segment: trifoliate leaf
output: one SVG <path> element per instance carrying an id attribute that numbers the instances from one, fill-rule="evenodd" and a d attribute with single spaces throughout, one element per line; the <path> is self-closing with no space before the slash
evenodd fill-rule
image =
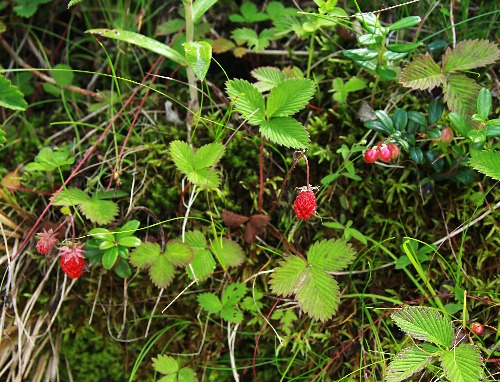
<path id="1" fill-rule="evenodd" d="M 151 280 L 157 287 L 161 288 L 165 288 L 169 286 L 173 280 L 175 271 L 174 267 L 165 254 L 161 253 L 157 258 L 151 265 L 149 269 L 149 272 Z"/>
<path id="2" fill-rule="evenodd" d="M 481 88 L 474 80 L 464 75 L 458 74 L 449 74 L 447 78 L 448 79 L 443 86 L 444 99 L 450 111 L 455 112 L 463 116 L 473 114 L 476 110 L 476 103 L 477 97 Z"/>
<path id="3" fill-rule="evenodd" d="M 223 306 L 228 306 L 237 304 L 244 296 L 246 292 L 246 286 L 242 283 L 232 283 L 227 286 L 224 290 L 221 297 L 221 302 Z"/>
<path id="4" fill-rule="evenodd" d="M 305 79 L 288 79 L 279 83 L 270 93 L 267 100 L 266 114 L 268 118 L 277 117 L 285 117 L 293 115 L 305 107 L 314 94 L 314 84 L 311 80 Z"/>
<path id="5" fill-rule="evenodd" d="M 309 135 L 305 127 L 296 120 L 290 117 L 277 117 L 268 121 L 262 122 L 259 129 L 262 135 L 273 142 L 290 148 L 299 149 L 307 148 L 309 143 Z"/>
<path id="6" fill-rule="evenodd" d="M 235 242 L 229 239 L 223 238 L 221 239 L 217 238 L 211 242 L 211 250 L 219 261 L 222 267 L 226 270 L 228 266 L 237 266 L 241 264 L 244 260 L 244 255 L 242 250 L 240 246 Z"/>
<path id="7" fill-rule="evenodd" d="M 400 309 L 393 313 L 391 317 L 400 329 L 415 339 L 428 341 L 444 348 L 450 348 L 452 344 L 454 333 L 450 318 L 431 308 L 423 307 L 409 307 Z"/>
<path id="8" fill-rule="evenodd" d="M 177 376 L 177 381 L 175 382 L 197 382 L 198 380 L 196 376 L 196 374 L 192 369 L 188 367 L 185 367 L 180 369 Z M 196 2 L 195 4 L 199 3 L 200 2 Z"/>
<path id="9" fill-rule="evenodd" d="M 204 294 L 200 294 L 197 298 L 198 302 L 202 308 L 206 309 L 209 313 L 218 313 L 220 312 L 222 308 L 222 304 L 218 297 L 216 296 L 212 293 L 202 293 Z"/>
<path id="10" fill-rule="evenodd" d="M 226 82 L 226 90 L 231 100 L 234 104 L 237 112 L 241 113 L 244 117 L 248 119 L 248 123 L 254 125 L 258 125 L 265 121 L 265 103 L 264 98 L 257 88 L 247 81 L 236 79 L 234 80 L 230 80 Z"/>
<path id="11" fill-rule="evenodd" d="M 500 152 L 488 151 L 472 151 L 471 156 L 469 160 L 469 165 L 479 172 L 484 174 L 496 180 L 500 180 Z"/>
<path id="12" fill-rule="evenodd" d="M 221 159 L 224 153 L 224 145 L 220 143 L 211 143 L 203 146 L 198 149 L 195 154 L 195 168 L 211 167 Z"/>
<path id="13" fill-rule="evenodd" d="M 143 243 L 130 253 L 129 262 L 133 265 L 139 268 L 147 268 L 151 266 L 157 259 L 161 252 L 161 248 L 159 244 L 155 243 Z"/>
<path id="14" fill-rule="evenodd" d="M 328 272 L 339 271 L 346 268 L 353 260 L 356 254 L 351 245 L 341 240 L 330 239 L 314 243 L 309 249 L 307 256 L 308 262 L 318 268 Z"/>
<path id="15" fill-rule="evenodd" d="M 173 357 L 164 355 L 158 355 L 157 358 L 152 358 L 153 363 L 153 367 L 156 372 L 167 375 L 177 373 L 179 369 L 179 366 L 177 362 Z"/>
<path id="16" fill-rule="evenodd" d="M 272 274 L 269 282 L 273 293 L 286 297 L 295 293 L 300 281 L 303 277 L 302 274 L 308 265 L 304 260 L 297 256 L 292 255 L 286 258 L 280 264 L 274 271 Z"/>
<path id="17" fill-rule="evenodd" d="M 229 17 L 230 21 L 236 23 L 254 23 L 264 21 L 269 19 L 268 15 L 258 10 L 256 5 L 250 1 L 244 1 L 240 8 L 241 15 L 239 14 L 230 14 Z"/>
<path id="18" fill-rule="evenodd" d="M 254 86 L 261 92 L 265 92 L 270 90 L 277 86 L 281 82 L 285 80 L 285 75 L 282 71 L 277 68 L 273 67 L 259 67 L 251 72 L 252 76 L 259 81 Z"/>
<path id="19" fill-rule="evenodd" d="M 235 323 L 239 323 L 243 320 L 243 316 L 242 312 L 235 306 L 234 305 L 227 307 L 223 307 L 220 313 L 221 318 L 229 322 Z"/>
<path id="20" fill-rule="evenodd" d="M 389 364 L 385 376 L 384 381 L 389 382 L 399 382 L 409 378 L 414 374 L 422 370 L 432 361 L 435 354 L 439 352 L 439 348 L 429 344 L 422 344 L 420 345 L 412 345 L 400 351 L 392 360 Z"/>
<path id="21" fill-rule="evenodd" d="M 25 110 L 28 106 L 27 102 L 23 99 L 24 96 L 22 92 L 18 90 L 17 86 L 11 85 L 11 82 L 2 75 L 0 75 L 0 107 L 8 108 L 14 110 Z"/>
<path id="22" fill-rule="evenodd" d="M 167 259 L 171 262 L 173 266 L 178 267 L 183 267 L 190 263 L 193 259 L 194 253 L 193 249 L 188 245 L 177 240 L 172 240 L 167 243 L 165 248 L 165 252 Z"/>
<path id="23" fill-rule="evenodd" d="M 192 69 L 195 74 L 200 80 L 204 80 L 210 66 L 212 55 L 212 49 L 211 45 L 207 42 L 203 41 L 198 41 L 196 42 L 188 42 L 184 43 L 185 54 L 187 62 Z"/>
<path id="24" fill-rule="evenodd" d="M 477 382 L 482 380 L 482 368 L 481 355 L 479 350 L 476 346 L 466 343 L 462 343 L 449 351 L 443 353 L 441 359 L 441 364 L 445 372 L 446 377 L 451 381 L 456 382 Z"/>
<path id="25" fill-rule="evenodd" d="M 495 63 L 496 61 L 500 59 L 500 51 L 496 44 L 487 40 L 477 39 L 475 40 L 465 40 L 458 43 L 453 49 L 447 48 L 443 56 L 443 70 L 446 72 L 456 71 L 461 70 L 462 71 L 484 66 Z"/>
<path id="26" fill-rule="evenodd" d="M 186 233 L 185 231 L 184 239 L 185 243 L 189 245 L 195 252 L 197 251 L 206 249 L 208 246 L 207 242 L 204 235 L 201 231 L 187 231 Z"/>
<path id="27" fill-rule="evenodd" d="M 186 271 L 190 279 L 197 279 L 202 278 L 213 273 L 216 267 L 216 263 L 211 252 L 206 249 L 204 250 L 195 250 L 194 257 L 192 261 L 186 269 Z"/>
<path id="28" fill-rule="evenodd" d="M 446 81 L 446 78 L 439 67 L 432 58 L 429 53 L 415 57 L 402 71 L 400 81 L 405 87 L 409 87 L 413 89 L 418 89 L 422 90 L 427 89 L 432 89 Z"/>
<path id="29" fill-rule="evenodd" d="M 247 28 L 237 28 L 231 33 L 231 37 L 240 45 L 246 42 L 250 50 L 259 51 L 263 50 L 267 48 L 271 39 L 274 39 L 274 31 L 270 29 L 265 29 L 258 35 L 253 29 Z"/>
<path id="30" fill-rule="evenodd" d="M 79 208 L 83 215 L 84 215 L 90 220 L 100 225 L 104 225 L 110 223 L 118 215 L 119 209 L 117 204 L 113 201 L 105 200 L 92 199 L 79 204 Z"/>
<path id="31" fill-rule="evenodd" d="M 89 196 L 83 191 L 77 188 L 68 188 L 61 191 L 52 203 L 53 205 L 58 206 L 74 206 L 91 200 L 90 196 Z"/>
<path id="32" fill-rule="evenodd" d="M 192 149 L 187 142 L 181 141 L 174 141 L 170 143 L 170 153 L 175 164 L 179 171 L 185 174 L 189 174 L 191 172 L 195 169 L 195 156 Z"/>
<path id="33" fill-rule="evenodd" d="M 335 314 L 340 302 L 338 283 L 334 278 L 321 269 L 311 266 L 302 273 L 303 279 L 302 283 L 298 286 L 296 296 L 299 307 L 312 318 L 324 322 L 329 319 Z"/>

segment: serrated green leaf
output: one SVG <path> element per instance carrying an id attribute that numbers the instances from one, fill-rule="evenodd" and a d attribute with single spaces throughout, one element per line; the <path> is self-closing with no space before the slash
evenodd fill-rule
<path id="1" fill-rule="evenodd" d="M 446 77 L 441 73 L 441 69 L 432 58 L 429 53 L 415 57 L 402 71 L 400 81 L 403 86 L 421 90 L 432 89 L 446 81 Z"/>
<path id="2" fill-rule="evenodd" d="M 198 380 L 196 376 L 196 374 L 192 369 L 188 367 L 185 367 L 180 369 L 177 376 L 177 381 L 175 382 L 197 382 Z"/>
<path id="3" fill-rule="evenodd" d="M 214 314 L 220 312 L 222 308 L 222 304 L 218 297 L 211 293 L 202 293 L 204 294 L 200 294 L 197 298 L 199 305 L 209 312 L 210 313 Z"/>
<path id="4" fill-rule="evenodd" d="M 79 204 L 79 210 L 90 220 L 100 225 L 104 225 L 110 223 L 118 214 L 119 210 L 118 206 L 115 202 L 107 200 L 102 200 L 93 199 L 86 201 Z"/>
<path id="5" fill-rule="evenodd" d="M 90 196 L 89 196 L 83 191 L 77 188 L 69 188 L 62 190 L 52 203 L 53 205 L 60 206 L 74 206 L 87 201 L 91 200 Z"/>
<path id="6" fill-rule="evenodd" d="M 70 0 L 70 2 L 68 4 L 68 9 L 73 6 L 82 2 L 84 0 Z"/>
<path id="7" fill-rule="evenodd" d="M 269 282 L 273 293 L 286 297 L 294 294 L 298 284 L 302 278 L 302 274 L 307 267 L 306 261 L 297 256 L 293 255 L 286 258 L 280 263 L 279 267 L 275 268 L 270 278 Z"/>
<path id="8" fill-rule="evenodd" d="M 448 81 L 443 86 L 444 100 L 447 104 L 449 110 L 457 113 L 463 116 L 470 115 L 474 113 L 476 109 L 476 102 L 480 87 L 473 79 L 460 74 L 448 74 Z"/>
<path id="9" fill-rule="evenodd" d="M 260 92 L 264 92 L 268 91 L 272 89 L 285 79 L 285 75 L 282 71 L 277 68 L 273 67 L 262 67 L 255 69 L 251 72 L 252 76 L 259 81 L 254 85 Z"/>
<path id="10" fill-rule="evenodd" d="M 476 346 L 466 343 L 462 343 L 453 349 L 442 354 L 441 360 L 441 364 L 444 370 L 446 376 L 450 381 L 457 382 L 477 382 L 482 380 L 482 368 L 481 355 L 479 350 Z"/>
<path id="11" fill-rule="evenodd" d="M 487 89 L 486 88 L 482 88 L 479 93 L 477 99 L 477 112 L 484 122 L 485 121 L 487 120 L 490 113 L 491 112 L 492 100 L 491 92 Z"/>
<path id="12" fill-rule="evenodd" d="M 235 323 L 239 323 L 243 320 L 243 316 L 242 312 L 235 306 L 234 305 L 227 307 L 223 307 L 220 313 L 221 318 L 229 322 Z"/>
<path id="13" fill-rule="evenodd" d="M 305 269 L 302 274 L 303 280 L 297 288 L 296 297 L 299 307 L 312 318 L 324 322 L 329 319 L 335 314 L 340 302 L 338 282 L 323 270 L 313 266 Z"/>
<path id="14" fill-rule="evenodd" d="M 236 110 L 248 119 L 248 123 L 254 125 L 258 125 L 265 121 L 265 101 L 263 96 L 256 87 L 249 83 L 248 81 L 236 79 L 237 80 L 230 80 L 226 82 L 226 90 L 230 98 L 234 103 Z"/>
<path id="15" fill-rule="evenodd" d="M 270 93 L 267 100 L 266 114 L 268 118 L 277 117 L 285 117 L 293 115 L 305 107 L 314 94 L 314 84 L 311 80 L 303 79 L 288 79 L 279 83 Z"/>
<path id="16" fill-rule="evenodd" d="M 195 161 L 194 161 L 196 169 L 206 167 L 212 167 L 215 163 L 221 159 L 224 153 L 224 145 L 220 143 L 211 143 L 203 146 L 198 149 L 195 154 Z"/>
<path id="17" fill-rule="evenodd" d="M 165 355 L 158 355 L 157 358 L 152 358 L 153 363 L 153 367 L 156 372 L 167 375 L 177 373 L 179 369 L 179 366 L 177 362 L 173 357 Z"/>
<path id="18" fill-rule="evenodd" d="M 72 69 L 69 65 L 63 64 L 57 64 L 50 73 L 58 86 L 63 87 L 71 84 L 74 78 L 74 74 Z"/>
<path id="19" fill-rule="evenodd" d="M 352 246 L 344 241 L 337 239 L 329 239 L 316 242 L 310 246 L 307 256 L 307 259 L 310 264 L 325 271 L 330 272 L 339 271 L 346 268 L 353 260 L 355 256 L 355 252 L 352 248 Z"/>
<path id="20" fill-rule="evenodd" d="M 136 267 L 141 268 L 147 268 L 151 266 L 156 260 L 161 253 L 161 248 L 159 244 L 155 243 L 142 243 L 140 246 L 136 247 L 134 251 L 131 252 L 129 258 L 129 262 Z"/>
<path id="21" fill-rule="evenodd" d="M 178 267 L 184 267 L 192 261 L 194 256 L 194 252 L 192 248 L 186 244 L 180 241 L 176 240 L 170 240 L 166 245 L 165 250 L 165 254 L 167 258 L 172 264 L 173 266 Z"/>
<path id="22" fill-rule="evenodd" d="M 428 344 L 422 344 L 425 346 L 413 345 L 408 347 L 400 351 L 391 361 L 388 366 L 384 381 L 389 382 L 398 382 L 403 381 L 418 372 L 424 369 L 433 359 L 435 355 L 439 350 L 439 349 Z"/>
<path id="23" fill-rule="evenodd" d="M 228 266 L 237 266 L 244 262 L 245 257 L 242 250 L 240 246 L 235 242 L 229 239 L 223 238 L 217 238 L 211 242 L 211 246 L 210 248 L 212 252 L 216 257 L 225 271 Z"/>
<path id="24" fill-rule="evenodd" d="M 303 149 L 308 147 L 309 143 L 309 135 L 303 125 L 296 120 L 290 117 L 278 117 L 261 123 L 260 126 L 260 133 L 265 137 L 274 143 L 282 145 L 286 147 L 297 149 Z"/>
<path id="25" fill-rule="evenodd" d="M 216 263 L 211 252 L 206 249 L 204 250 L 195 250 L 194 257 L 192 261 L 188 267 L 186 267 L 186 271 L 190 279 L 197 279 L 202 278 L 213 273 L 216 267 Z"/>
<path id="26" fill-rule="evenodd" d="M 452 324 L 450 318 L 431 308 L 423 307 L 410 307 L 399 309 L 391 315 L 392 320 L 406 333 L 415 339 L 431 342 L 446 349 L 451 347 L 454 335 Z"/>
<path id="27" fill-rule="evenodd" d="M 112 247 L 106 250 L 103 255 L 102 260 L 103 267 L 108 270 L 109 270 L 115 265 L 116 261 L 118 258 L 118 249 L 116 246 L 112 246 Z"/>
<path id="28" fill-rule="evenodd" d="M 153 284 L 160 288 L 166 288 L 170 285 L 173 280 L 175 272 L 174 266 L 169 260 L 165 254 L 159 254 L 154 262 L 150 265 L 149 272 L 150 277 Z"/>
<path id="29" fill-rule="evenodd" d="M 177 140 L 170 143 L 170 153 L 175 164 L 178 170 L 187 175 L 195 169 L 195 156 L 192 149 L 187 142 Z"/>
<path id="30" fill-rule="evenodd" d="M 265 29 L 258 35 L 253 29 L 247 28 L 237 28 L 231 33 L 231 37 L 240 45 L 246 42 L 250 50 L 259 51 L 266 49 L 269 44 L 270 40 L 274 38 L 274 32 L 269 29 Z"/>
<path id="31" fill-rule="evenodd" d="M 201 231 L 187 231 L 186 233 L 185 231 L 184 239 L 185 243 L 192 247 L 195 252 L 198 251 L 205 250 L 208 246 L 207 242 L 204 235 Z"/>
<path id="32" fill-rule="evenodd" d="M 214 188 L 218 187 L 219 183 L 219 177 L 217 172 L 209 168 L 198 168 L 200 169 L 195 169 L 191 172 L 187 174 L 188 180 L 194 184 L 200 187 Z"/>
<path id="33" fill-rule="evenodd" d="M 475 150 L 471 152 L 471 156 L 469 159 L 469 165 L 477 171 L 490 177 L 496 180 L 500 180 L 500 152 L 488 151 L 479 151 Z"/>
<path id="34" fill-rule="evenodd" d="M 178 64 L 185 66 L 187 63 L 186 59 L 174 49 L 169 46 L 154 39 L 137 33 L 120 29 L 93 29 L 85 31 L 88 33 L 113 39 L 126 42 L 143 48 L 163 56 L 173 61 Z"/>
<path id="35" fill-rule="evenodd" d="M 258 11 L 257 6 L 253 3 L 249 1 L 244 1 L 240 8 L 241 15 L 233 14 L 229 15 L 229 19 L 233 22 L 248 23 L 254 23 L 264 21 L 269 19 L 268 15 L 262 12 Z"/>
<path id="36" fill-rule="evenodd" d="M 208 42 L 202 41 L 197 42 L 188 42 L 184 43 L 184 47 L 186 59 L 189 65 L 192 69 L 195 74 L 200 80 L 204 80 L 210 66 L 211 61 L 212 57 L 212 47 Z"/>
<path id="37" fill-rule="evenodd" d="M 475 40 L 465 40 L 460 42 L 452 49 L 448 48 L 443 55 L 443 70 L 446 72 L 461 70 L 462 71 L 484 66 L 495 63 L 496 61 L 500 59 L 500 51 L 496 44 L 488 41 L 488 40 L 477 39 Z"/>
<path id="38" fill-rule="evenodd" d="M 245 284 L 241 283 L 232 283 L 227 286 L 224 290 L 221 297 L 221 302 L 224 307 L 228 307 L 237 304 L 244 296 L 246 292 L 246 288 Z"/>
<path id="39" fill-rule="evenodd" d="M 28 106 L 27 102 L 24 99 L 24 95 L 19 91 L 17 87 L 11 84 L 11 82 L 2 75 L 0 75 L 0 107 L 8 108 L 13 110 L 17 110 L 24 111 Z"/>

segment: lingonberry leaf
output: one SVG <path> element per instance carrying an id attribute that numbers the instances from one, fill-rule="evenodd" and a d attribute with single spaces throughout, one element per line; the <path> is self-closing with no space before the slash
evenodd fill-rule
<path id="1" fill-rule="evenodd" d="M 230 80 L 226 82 L 226 90 L 232 102 L 234 102 L 235 108 L 237 112 L 241 113 L 244 117 L 248 119 L 248 123 L 254 125 L 258 125 L 265 121 L 265 101 L 263 96 L 256 87 L 246 80 L 234 79 L 236 80 Z"/>
<path id="2" fill-rule="evenodd" d="M 194 256 L 194 252 L 192 248 L 186 244 L 178 240 L 170 240 L 165 247 L 165 256 L 173 266 L 178 267 L 184 267 L 192 261 Z"/>
<path id="3" fill-rule="evenodd" d="M 102 263 L 104 268 L 108 270 L 109 270 L 115 265 L 116 261 L 118 258 L 118 247 L 114 246 L 112 246 L 104 252 L 102 259 Z"/>
<path id="4" fill-rule="evenodd" d="M 440 349 L 430 344 L 423 343 L 418 345 L 412 345 L 400 351 L 391 361 L 388 366 L 384 380 L 386 382 L 399 382 L 409 378 L 414 374 L 422 370 L 432 361 L 434 356 L 440 353 Z"/>
<path id="5" fill-rule="evenodd" d="M 143 268 L 148 269 L 156 260 L 161 252 L 161 248 L 159 244 L 155 243 L 148 243 L 143 243 L 132 251 L 129 258 L 129 262 L 133 265 L 139 268 Z"/>
<path id="6" fill-rule="evenodd" d="M 481 88 L 473 79 L 461 74 L 449 74 L 446 81 L 443 86 L 444 99 L 450 111 L 455 112 L 463 116 L 470 115 L 476 111 L 476 103 L 477 97 Z"/>
<path id="7" fill-rule="evenodd" d="M 288 79 L 281 82 L 271 90 L 267 100 L 266 114 L 268 118 L 277 117 L 287 117 L 296 113 L 305 107 L 314 94 L 314 84 L 311 80 L 305 79 Z"/>
<path id="8" fill-rule="evenodd" d="M 278 117 L 261 123 L 260 128 L 261 134 L 273 142 L 288 147 L 298 149 L 307 148 L 309 143 L 309 135 L 303 125 L 296 120 L 290 117 Z"/>
<path id="9" fill-rule="evenodd" d="M 133 219 L 135 220 L 131 220 L 126 223 L 121 227 L 115 230 L 115 236 L 117 240 L 119 240 L 126 237 L 132 236 L 140 226 L 140 222 L 141 221 Z"/>
<path id="10" fill-rule="evenodd" d="M 100 225 L 107 224 L 114 220 L 117 215 L 119 211 L 118 205 L 114 202 L 109 200 L 104 200 L 92 199 L 79 204 L 79 208 L 83 215 L 84 215 L 90 220 Z"/>
<path id="11" fill-rule="evenodd" d="M 402 71 L 400 81 L 405 87 L 409 87 L 413 89 L 418 89 L 422 90 L 427 89 L 431 89 L 445 82 L 446 78 L 438 64 L 433 60 L 429 53 L 415 57 Z"/>
<path id="12" fill-rule="evenodd" d="M 441 364 L 444 370 L 446 377 L 451 381 L 478 382 L 482 380 L 482 368 L 481 355 L 479 350 L 475 345 L 463 342 L 449 351 L 443 353 L 441 357 Z"/>
<path id="13" fill-rule="evenodd" d="M 479 93 L 478 97 L 477 98 L 477 110 L 478 114 L 482 121 L 486 121 L 491 111 L 492 103 L 492 98 L 491 93 L 488 89 L 484 88 L 482 88 Z"/>
<path id="14" fill-rule="evenodd" d="M 458 43 L 453 49 L 447 48 L 443 56 L 443 71 L 447 72 L 456 71 L 463 71 L 492 64 L 500 59 L 500 51 L 496 44 L 487 40 L 481 39 L 477 39 L 473 40 L 465 40 Z"/>
<path id="15" fill-rule="evenodd" d="M 217 238 L 211 242 L 211 246 L 210 248 L 212 252 L 216 257 L 225 271 L 228 266 L 237 266 L 241 264 L 244 260 L 244 255 L 242 250 L 240 246 L 235 242 L 229 239 L 223 238 Z"/>

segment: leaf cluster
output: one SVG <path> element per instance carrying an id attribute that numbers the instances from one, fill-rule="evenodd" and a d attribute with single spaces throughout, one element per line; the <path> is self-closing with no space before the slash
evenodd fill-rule
<path id="1" fill-rule="evenodd" d="M 215 314 L 220 314 L 221 319 L 234 323 L 240 323 L 243 319 L 243 315 L 238 306 L 246 292 L 246 286 L 242 283 L 232 283 L 225 288 L 220 299 L 214 293 L 203 293 L 198 296 L 198 301 L 200 305 L 210 313 Z"/>
<path id="2" fill-rule="evenodd" d="M 153 363 L 153 367 L 155 371 L 164 375 L 156 381 L 161 382 L 194 382 L 198 381 L 196 374 L 191 368 L 187 367 L 181 367 L 178 361 L 174 358 L 170 356 L 164 355 L 159 354 L 158 356 L 152 358 Z"/>

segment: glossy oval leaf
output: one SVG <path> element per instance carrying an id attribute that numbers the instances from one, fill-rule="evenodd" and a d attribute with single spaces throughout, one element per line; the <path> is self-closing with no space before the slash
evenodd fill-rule
<path id="1" fill-rule="evenodd" d="M 409 16 L 397 21 L 388 27 L 389 30 L 397 30 L 409 28 L 417 25 L 421 22 L 421 18 L 418 16 Z"/>
<path id="2" fill-rule="evenodd" d="M 103 266 L 105 269 L 110 270 L 115 264 L 118 257 L 118 249 L 115 245 L 113 247 L 109 249 L 103 254 L 102 261 Z"/>

